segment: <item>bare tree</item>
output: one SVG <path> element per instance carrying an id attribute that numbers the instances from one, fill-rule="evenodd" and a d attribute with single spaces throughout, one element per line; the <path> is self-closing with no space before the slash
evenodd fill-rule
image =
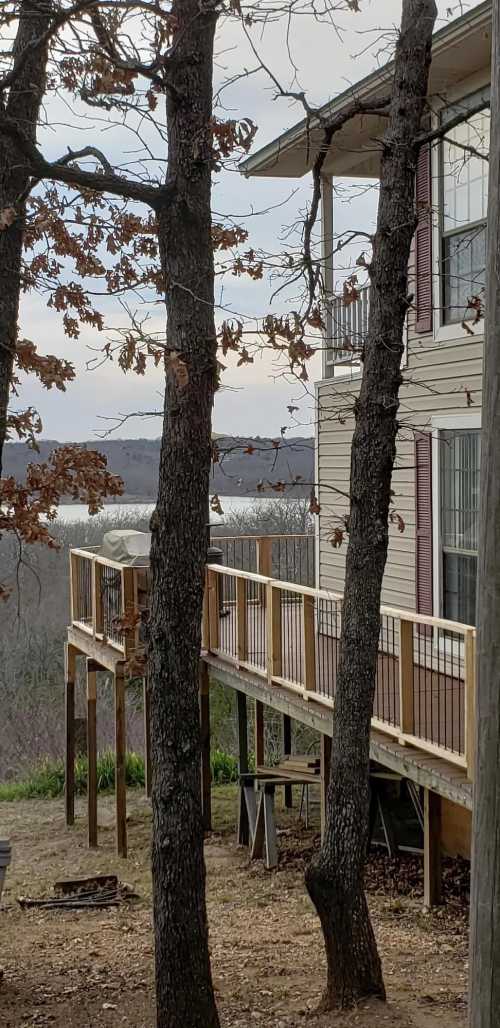
<path id="1" fill-rule="evenodd" d="M 352 445 L 349 526 L 340 657 L 333 717 L 333 742 L 326 829 L 321 849 L 306 873 L 306 884 L 319 913 L 325 940 L 328 972 L 324 1008 L 347 1008 L 366 995 L 385 996 L 381 967 L 363 888 L 363 876 L 368 837 L 369 746 L 380 626 L 380 604 L 382 581 L 387 556 L 391 479 L 395 455 L 404 323 L 408 307 L 408 267 L 412 237 L 416 227 L 415 174 L 431 57 L 431 40 L 436 14 L 435 0 L 404 0 L 401 28 L 396 48 L 389 122 L 382 144 L 379 209 L 370 270 L 372 298 L 360 393 L 355 405 L 355 428 Z"/>
<path id="2" fill-rule="evenodd" d="M 2 468 L 2 454 L 7 432 L 7 413 L 10 396 L 15 357 L 18 343 L 17 330 L 25 220 L 25 203 L 23 199 L 31 174 L 31 166 L 19 150 L 14 140 L 2 138 L 0 153 L 0 476 Z M 51 21 L 53 9 L 51 0 L 25 0 L 21 6 L 18 31 L 13 50 L 13 68 L 15 75 L 9 90 L 0 92 L 0 121 L 15 117 L 27 139 L 35 141 L 40 109 L 45 89 L 46 68 L 48 56 L 48 40 L 34 47 L 33 42 L 44 36 Z"/>
<path id="3" fill-rule="evenodd" d="M 493 4 L 491 98 L 491 122 L 486 279 L 486 318 L 484 348 L 481 456 L 480 540 L 478 570 L 478 664 L 476 722 L 476 768 L 474 792 L 471 906 L 471 953 L 469 979 L 469 1028 L 492 1028 L 498 1024 L 500 1015 L 500 805 L 500 690 L 498 652 L 498 635 L 500 619 L 500 455 L 498 441 L 500 437 L 500 400 L 498 389 L 500 366 L 500 85 L 500 6 L 497 0 Z"/>

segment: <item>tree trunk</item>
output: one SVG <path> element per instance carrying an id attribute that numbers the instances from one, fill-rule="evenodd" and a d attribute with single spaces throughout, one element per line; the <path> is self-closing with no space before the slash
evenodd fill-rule
<path id="1" fill-rule="evenodd" d="M 416 218 L 414 194 L 418 137 L 425 105 L 431 50 L 431 39 L 436 13 L 434 0 L 404 0 L 401 29 L 397 46 L 388 129 L 382 143 L 379 209 L 370 275 L 372 287 L 371 306 L 360 393 L 355 406 L 355 429 L 352 443 L 349 528 L 340 659 L 333 717 L 333 742 L 325 837 L 318 855 L 306 872 L 306 885 L 319 914 L 324 935 L 328 969 L 323 1008 L 348 1008 L 361 998 L 372 995 L 386 998 L 381 967 L 362 883 L 368 834 L 369 794 L 369 745 L 380 628 L 380 597 L 388 544 L 388 521 L 397 428 L 404 323 L 408 304 L 408 265 Z"/>
<path id="2" fill-rule="evenodd" d="M 17 214 L 13 222 L 5 231 L 0 230 L 0 477 L 2 473 L 2 457 L 7 431 L 7 416 L 18 335 L 18 318 L 25 217 L 25 204 L 18 202 L 30 178 L 28 162 L 8 138 L 0 133 L 0 212 L 12 207 Z M 15 119 L 23 132 L 30 140 L 35 141 L 40 107 L 44 95 L 47 58 L 47 45 L 35 49 L 25 61 L 19 74 L 14 80 L 6 100 L 0 99 L 0 123 L 3 117 Z M 52 0 L 23 0 L 14 50 L 15 62 L 32 41 L 40 37 L 50 24 L 53 8 Z"/>
<path id="3" fill-rule="evenodd" d="M 500 1022 L 500 673 L 499 646 L 500 604 L 500 400 L 499 391 L 500 363 L 500 1 L 493 2 L 491 127 L 489 173 L 488 235 L 486 286 L 486 324 L 483 365 L 483 398 L 481 452 L 480 540 L 478 574 L 478 672 L 476 708 L 476 766 L 474 796 L 471 902 L 471 952 L 469 982 L 469 1028 L 496 1028 Z"/>
<path id="4" fill-rule="evenodd" d="M 211 232 L 212 106 L 213 42 L 216 20 L 213 13 L 202 13 L 198 0 L 175 0 L 172 12 L 177 28 L 172 47 L 175 62 L 167 108 L 168 130 L 168 178 L 176 182 L 173 200 L 157 211 L 160 248 L 166 284 L 167 314 L 166 390 L 157 505 L 152 520 L 150 654 L 153 791 L 153 832 L 152 855 L 156 963 L 157 1023 L 160 1028 L 219 1028 L 211 977 L 206 909 L 200 771 L 201 750 L 198 691 L 211 446 L 211 414 L 217 378 L 213 256 Z"/>

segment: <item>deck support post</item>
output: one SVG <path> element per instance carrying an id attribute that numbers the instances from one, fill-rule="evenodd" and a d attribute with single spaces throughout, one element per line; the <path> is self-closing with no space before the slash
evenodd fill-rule
<path id="1" fill-rule="evenodd" d="M 246 694 L 238 690 L 236 691 L 237 705 L 238 733 L 238 745 L 239 773 L 240 775 L 248 773 L 248 726 L 247 703 Z"/>
<path id="2" fill-rule="evenodd" d="M 282 722 L 283 754 L 285 756 L 291 755 L 291 719 L 289 715 L 284 714 Z M 289 809 L 293 808 L 293 790 L 292 785 L 285 785 L 284 792 L 285 808 Z"/>
<path id="3" fill-rule="evenodd" d="M 442 903 L 442 877 L 441 854 L 441 796 L 425 787 L 424 794 L 424 905 L 429 908 Z"/>
<path id="4" fill-rule="evenodd" d="M 89 848 L 97 848 L 98 840 L 97 793 L 97 731 L 96 702 L 97 698 L 96 677 L 98 665 L 92 659 L 86 658 L 86 665 L 87 726 L 87 794 L 88 844 Z"/>
<path id="5" fill-rule="evenodd" d="M 204 661 L 200 661 L 199 694 L 201 745 L 201 789 L 203 826 L 205 832 L 210 832 L 212 828 L 211 805 L 211 777 L 210 754 L 210 716 L 209 675 L 208 664 Z"/>
<path id="6" fill-rule="evenodd" d="M 264 764 L 264 705 L 261 701 L 257 700 L 255 702 L 255 762 L 256 768 Z"/>
<path id="7" fill-rule="evenodd" d="M 143 678 L 143 707 L 144 729 L 145 778 L 145 793 L 147 798 L 151 798 L 152 786 L 151 744 L 151 727 L 150 704 L 150 698 L 149 679 L 147 673 Z"/>
<path id="8" fill-rule="evenodd" d="M 75 690 L 76 650 L 71 644 L 65 643 L 65 650 L 65 814 L 66 826 L 74 825 L 75 766 Z"/>
<path id="9" fill-rule="evenodd" d="M 327 802 L 328 787 L 330 775 L 331 757 L 332 741 L 331 737 L 321 733 L 321 740 L 320 758 L 321 764 L 321 837 L 323 840 L 326 824 Z"/>
<path id="10" fill-rule="evenodd" d="M 126 721 L 125 698 L 125 683 L 124 664 L 120 662 L 116 665 L 114 677 L 115 701 L 115 790 L 116 812 L 116 836 L 117 852 L 120 857 L 127 857 L 126 793 Z"/>

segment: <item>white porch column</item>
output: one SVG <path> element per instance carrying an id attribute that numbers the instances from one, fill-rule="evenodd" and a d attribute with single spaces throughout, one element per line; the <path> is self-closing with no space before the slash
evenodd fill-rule
<path id="1" fill-rule="evenodd" d="M 333 237 L 334 226 L 333 211 L 333 181 L 331 175 L 321 175 L 321 230 L 322 252 L 322 268 L 325 294 L 324 298 L 325 306 L 325 324 L 323 362 L 323 377 L 326 377 L 326 359 L 328 351 L 333 345 L 333 318 L 332 303 L 334 291 Z"/>

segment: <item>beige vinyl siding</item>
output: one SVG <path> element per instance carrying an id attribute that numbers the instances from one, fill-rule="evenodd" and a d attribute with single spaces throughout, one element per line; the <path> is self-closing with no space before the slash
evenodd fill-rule
<path id="1" fill-rule="evenodd" d="M 432 418 L 438 415 L 477 413 L 481 407 L 482 337 L 466 335 L 457 325 L 457 339 L 452 342 L 436 343 L 432 334 L 420 337 L 414 336 L 409 340 L 407 365 L 404 370 L 399 417 L 400 427 L 396 464 L 393 477 L 393 506 L 405 522 L 404 532 L 399 532 L 396 525 L 390 526 L 390 545 L 383 587 L 382 602 L 411 610 L 415 610 L 415 508 L 414 429 L 430 430 Z M 351 381 L 329 380 L 318 385 L 319 415 L 318 443 L 319 500 L 321 505 L 319 570 L 321 587 L 343 592 L 347 541 L 339 548 L 333 548 L 330 540 L 334 530 L 348 511 L 348 499 L 343 495 L 349 491 L 350 450 L 354 419 L 347 411 L 359 389 L 359 378 Z M 473 405 L 468 406 L 468 395 Z"/>

